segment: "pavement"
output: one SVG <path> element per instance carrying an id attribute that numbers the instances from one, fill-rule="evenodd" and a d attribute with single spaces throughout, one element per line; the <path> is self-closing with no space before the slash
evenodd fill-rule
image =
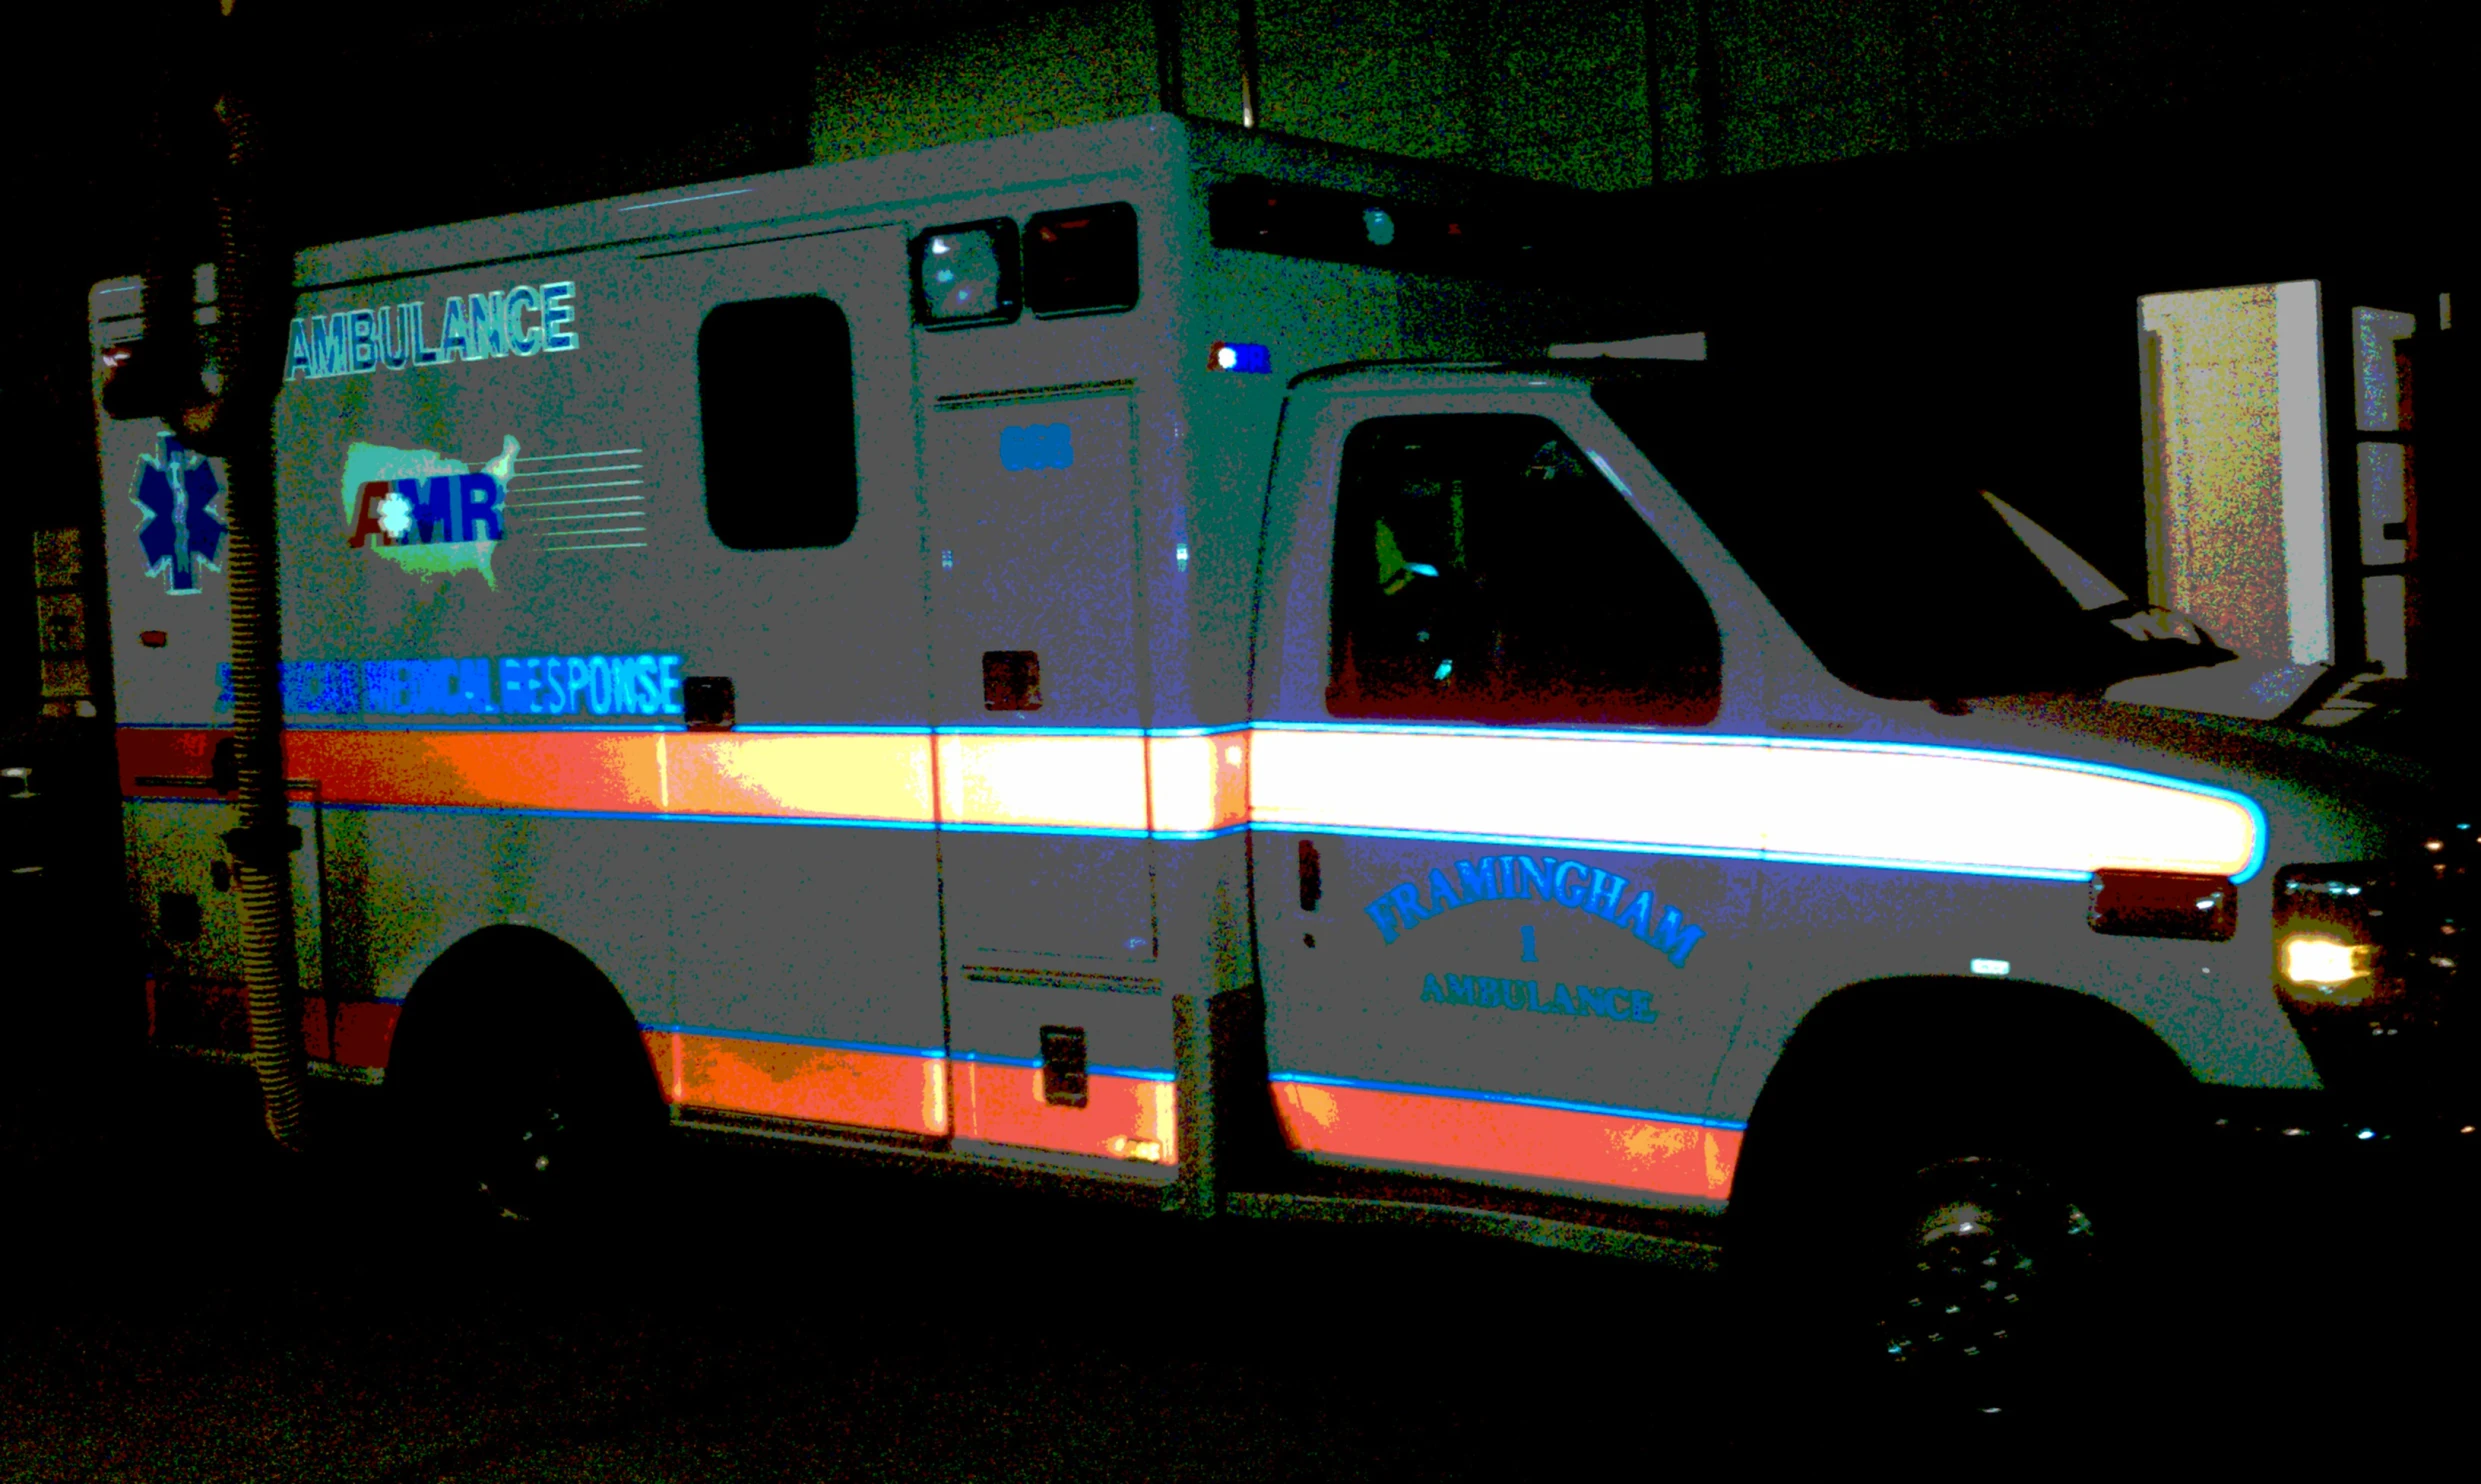
<path id="1" fill-rule="evenodd" d="M 52 1481 L 1355 1480 L 1561 1479 L 1807 1466 L 2051 1470 L 2286 1463 L 2329 1449 L 2368 1465 L 2461 1445 L 2474 1394 L 2471 1164 L 2371 1160 L 2329 1184 L 2273 1187 L 2252 1173 L 2196 1211 L 2195 1262 L 2128 1342 L 2035 1425 L 1878 1416 L 1735 1338 L 1741 1315 L 1714 1278 L 1455 1235 L 1174 1217 L 963 1180 L 859 1169 L 772 1147 L 678 1149 L 650 1171 L 629 1229 L 569 1235 L 448 1225 L 407 1207 L 348 1087 L 317 1085 L 318 1153 L 287 1155 L 260 1134 L 247 1071 L 142 1052 L 79 1058 L 54 1045 L 10 1089 L 0 1130 L 0 1181 L 15 1284 L 0 1329 L 0 1479 Z"/>

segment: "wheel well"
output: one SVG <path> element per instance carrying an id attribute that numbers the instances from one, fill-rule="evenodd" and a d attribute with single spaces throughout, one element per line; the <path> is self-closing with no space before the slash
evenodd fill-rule
<path id="1" fill-rule="evenodd" d="M 1860 982 L 1830 993 L 1796 1025 L 1750 1116 L 1750 1142 L 1763 1145 L 1770 1129 L 1803 1115 L 1811 1094 L 1867 1068 L 1894 1073 L 1927 1066 L 2000 1068 L 2015 1085 L 2090 1085 L 2097 1100 L 2138 1101 L 2151 1107 L 2174 1101 L 2192 1080 L 2167 1043 L 2125 1011 L 2080 992 L 2037 983 L 1910 978 Z"/>
<path id="2" fill-rule="evenodd" d="M 629 1097 L 661 1109 L 660 1083 L 634 1018 L 616 987 L 583 952 L 552 934 L 534 927 L 500 924 L 479 929 L 452 945 L 426 968 L 409 991 L 390 1043 L 386 1081 L 417 1096 L 447 1092 L 462 1076 L 486 1069 L 494 1059 L 551 1041 L 581 1053 L 628 1084 Z"/>

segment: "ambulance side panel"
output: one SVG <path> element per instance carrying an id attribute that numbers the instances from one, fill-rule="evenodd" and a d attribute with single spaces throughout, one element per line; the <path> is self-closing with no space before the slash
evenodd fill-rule
<path id="1" fill-rule="evenodd" d="M 286 648 L 294 666 L 340 665 L 359 688 L 353 717 L 295 724 L 293 763 L 371 821 L 354 891 L 374 905 L 334 941 L 340 973 L 368 993 L 397 998 L 444 947 L 491 921 L 526 920 L 578 946 L 610 977 L 644 1027 L 670 1096 L 685 1103 L 931 1133 L 945 1130 L 934 857 L 929 826 L 918 502 L 901 227 L 886 224 L 687 249 L 622 247 L 305 293 L 304 319 L 376 313 L 407 337 L 442 303 L 552 298 L 567 311 L 561 339 L 502 308 L 501 345 L 423 362 L 423 345 L 380 343 L 376 369 L 295 377 L 279 417 L 286 464 Z M 841 373 L 807 416 L 770 428 L 709 418 L 717 390 L 810 374 L 821 364 Z M 742 465 L 775 472 L 734 498 L 786 510 L 728 546 L 706 496 L 709 428 L 739 440 Z M 425 518 L 433 468 L 498 482 L 498 540 L 443 541 Z M 735 731 L 681 731 L 693 689 L 729 682 Z M 485 533 L 481 510 L 455 536 Z"/>

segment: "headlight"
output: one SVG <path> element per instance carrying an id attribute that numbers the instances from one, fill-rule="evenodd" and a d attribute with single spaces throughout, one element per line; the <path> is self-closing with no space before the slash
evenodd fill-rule
<path id="1" fill-rule="evenodd" d="M 2273 912 L 2274 988 L 2326 1085 L 2359 1101 L 2466 1124 L 2481 1107 L 2481 1024 L 2459 982 L 2463 932 L 2468 931 L 2476 840 L 2469 824 L 2416 838 L 2398 859 L 2286 867 L 2275 874 Z"/>
<path id="2" fill-rule="evenodd" d="M 2408 921 L 2395 867 L 2379 861 L 2284 867 L 2275 877 L 2276 986 L 2289 1003 L 2311 1011 L 2328 1007 L 2361 1006 L 2393 995 L 2381 992 L 2382 978 L 2399 967 L 2395 944 L 2380 942 L 2397 925 L 2389 919 L 2390 907 Z"/>
<path id="3" fill-rule="evenodd" d="M 2371 948 L 2367 945 L 2346 943 L 2310 932 L 2298 932 L 2283 941 L 2282 975 L 2290 985 L 2331 995 L 2337 990 L 2369 979 Z"/>

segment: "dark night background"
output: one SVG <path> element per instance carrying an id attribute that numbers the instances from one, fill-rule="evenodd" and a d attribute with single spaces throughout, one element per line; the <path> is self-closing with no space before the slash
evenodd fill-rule
<path id="1" fill-rule="evenodd" d="M 2300 1187 L 2201 1196 L 2187 1286 L 2159 1297 L 2181 1341 L 2133 1345 L 2041 1439 L 1866 1430 L 1719 1338 L 1731 1316 L 1706 1284 L 1521 1248 L 1370 1242 L 1357 1233 L 1168 1229 L 1164 1218 L 882 1172 L 811 1199 L 767 1152 L 728 1153 L 680 1171 L 668 1224 L 623 1261 L 437 1236 L 378 1220 L 388 1198 L 369 1169 L 287 1161 L 256 1134 L 247 1084 L 140 1055 L 122 930 L 107 722 L 37 717 L 28 533 L 100 522 L 83 316 L 92 281 L 137 270 L 155 233 L 211 253 L 203 194 L 160 155 L 162 118 L 204 115 L 205 0 L 115 0 L 15 16 L 5 137 L 14 145 L 0 408 L 12 469 L 0 534 L 7 761 L 40 760 L 48 877 L 10 902 L 5 983 L 19 1046 L 0 1147 L 0 1211 L 19 1253 L 0 1365 L 0 1478 L 1515 1478 L 1758 1466 L 1769 1456 L 1975 1468 L 1999 1462 L 2208 1467 L 2331 1445 L 2374 1465 L 2461 1443 L 2472 1400 L 2471 1170 L 2386 1154 Z M 2375 3 L 1712 3 L 1388 6 L 1259 3 L 1270 126 L 1359 143 L 1398 141 L 1395 107 L 1449 159 L 1605 189 L 1613 274 L 1658 269 L 1658 317 L 1725 327 L 1862 385 L 2137 591 L 2144 579 L 2130 309 L 2143 292 L 2316 276 L 2336 302 L 2436 301 L 2471 173 L 2467 128 L 2446 123 L 2471 52 L 2450 7 Z M 997 134 L 1157 106 L 1151 19 L 1177 16 L 1188 111 L 1236 120 L 1231 3 L 812 5 L 246 0 L 278 227 L 298 246 L 843 157 L 852 99 L 943 56 L 967 78 L 1013 28 L 1073 40 L 1047 94 L 1023 84 L 961 100 L 948 130 Z M 1635 37 L 1641 64 L 1582 125 L 1550 123 L 1601 82 L 1520 36 L 1566 14 Z M 1447 34 L 1448 74 L 1392 73 L 1349 107 L 1306 102 L 1389 27 Z M 1082 64 L 1073 39 L 1118 31 Z"/>

